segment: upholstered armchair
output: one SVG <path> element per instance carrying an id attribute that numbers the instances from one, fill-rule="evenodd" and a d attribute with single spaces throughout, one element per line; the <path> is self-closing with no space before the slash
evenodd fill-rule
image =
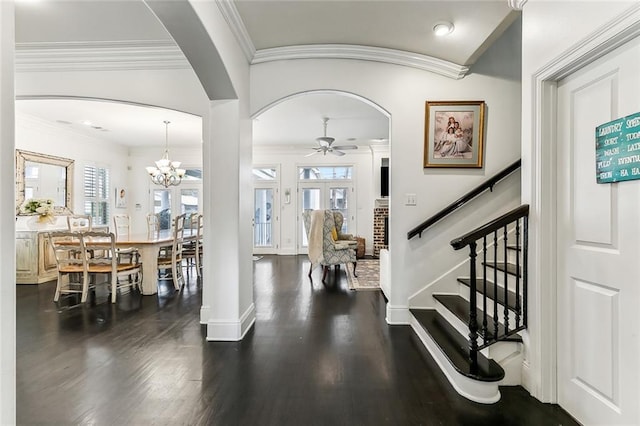
<path id="1" fill-rule="evenodd" d="M 352 241 L 355 249 L 357 244 L 357 240 L 355 238 L 352 234 L 346 234 L 341 232 L 343 225 L 344 221 L 344 217 L 340 211 L 333 211 L 334 219 L 335 224 L 337 233 L 337 241 Z"/>
<path id="2" fill-rule="evenodd" d="M 337 229 L 334 212 L 330 210 L 315 211 L 307 210 L 303 214 L 303 220 L 309 243 L 309 255 L 311 262 L 311 266 L 309 272 L 310 277 L 313 268 L 319 264 L 324 267 L 322 281 L 324 282 L 327 273 L 330 266 L 338 266 L 341 264 L 353 263 L 354 267 L 354 276 L 356 267 L 356 256 L 355 249 L 358 242 L 347 240 L 337 240 Z M 342 218 L 341 214 L 337 212 L 340 216 Z"/>

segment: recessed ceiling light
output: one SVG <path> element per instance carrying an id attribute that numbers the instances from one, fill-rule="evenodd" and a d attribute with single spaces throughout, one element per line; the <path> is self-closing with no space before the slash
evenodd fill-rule
<path id="1" fill-rule="evenodd" d="M 81 123 L 87 126 L 92 126 L 93 123 L 92 122 L 88 120 L 85 120 Z"/>
<path id="2" fill-rule="evenodd" d="M 73 123 L 65 120 L 56 120 L 57 123 L 69 125 Z"/>
<path id="3" fill-rule="evenodd" d="M 348 138 L 347 141 L 356 141 L 356 138 L 352 137 L 350 138 Z"/>
<path id="4" fill-rule="evenodd" d="M 449 34 L 454 31 L 454 26 L 451 22 L 442 21 L 436 23 L 433 28 L 434 34 L 439 37 L 444 36 Z"/>

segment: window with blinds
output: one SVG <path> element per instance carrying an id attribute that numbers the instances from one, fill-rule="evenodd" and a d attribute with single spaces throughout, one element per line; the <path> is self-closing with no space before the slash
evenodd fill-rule
<path id="1" fill-rule="evenodd" d="M 108 225 L 109 221 L 109 169 L 93 166 L 85 166 L 84 171 L 84 211 L 86 215 L 92 216 L 94 225 Z"/>

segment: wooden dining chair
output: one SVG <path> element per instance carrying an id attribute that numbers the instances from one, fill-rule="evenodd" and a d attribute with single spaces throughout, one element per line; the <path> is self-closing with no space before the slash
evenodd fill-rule
<path id="1" fill-rule="evenodd" d="M 68 215 L 67 218 L 67 222 L 68 230 L 74 232 L 79 232 L 92 231 L 93 225 L 93 220 L 92 216 L 88 215 Z"/>
<path id="2" fill-rule="evenodd" d="M 184 236 L 185 214 L 182 214 L 174 218 L 172 230 L 173 236 L 171 245 L 167 250 L 162 250 L 158 258 L 158 270 L 166 272 L 160 276 L 158 280 L 172 280 L 176 290 L 179 291 L 184 282 L 184 277 L 182 273 L 183 248 Z M 169 270 L 171 271 L 171 276 L 165 273 Z"/>
<path id="3" fill-rule="evenodd" d="M 147 216 L 147 228 L 148 238 L 153 238 L 151 237 L 157 238 L 159 237 L 160 227 L 160 223 L 158 214 L 149 213 Z"/>
<path id="4" fill-rule="evenodd" d="M 201 280 L 202 276 L 201 272 L 202 264 L 202 249 L 203 227 L 203 218 L 202 214 L 192 214 L 190 217 L 190 226 L 193 238 L 189 239 L 188 244 L 186 241 L 183 247 L 183 258 L 186 262 L 187 274 L 187 280 L 189 277 L 189 270 L 195 266 L 198 280 Z"/>
<path id="5" fill-rule="evenodd" d="M 55 257 L 57 269 L 57 284 L 54 296 L 54 302 L 58 302 L 61 294 L 81 294 L 81 302 L 85 302 L 87 298 L 89 287 L 83 276 L 84 268 L 84 263 L 81 239 L 81 233 L 66 231 L 48 232 L 49 241 Z"/>
<path id="6" fill-rule="evenodd" d="M 96 285 L 95 279 L 103 274 L 107 274 L 109 278 L 108 284 L 110 288 L 111 298 L 112 303 L 116 303 L 116 296 L 119 289 L 125 287 L 130 287 L 131 291 L 137 287 L 141 292 L 142 280 L 142 266 L 137 257 L 132 256 L 124 257 L 118 251 L 115 244 L 116 238 L 114 233 L 98 232 L 85 232 L 81 234 L 81 240 L 82 248 L 85 254 L 84 257 L 83 279 L 87 284 L 92 283 Z M 109 254 L 103 257 L 95 257 L 89 255 L 98 250 L 102 250 Z"/>
<path id="7" fill-rule="evenodd" d="M 113 216 L 114 226 L 114 231 L 116 239 L 126 238 L 127 240 L 130 239 L 130 219 L 129 215 L 123 214 Z"/>
<path id="8" fill-rule="evenodd" d="M 127 214 L 113 215 L 114 227 L 114 231 L 116 240 L 130 240 L 131 233 L 130 230 L 130 218 Z M 117 253 L 122 259 L 120 260 L 126 260 L 129 262 L 135 262 L 140 257 L 138 250 L 133 247 L 117 247 Z"/>

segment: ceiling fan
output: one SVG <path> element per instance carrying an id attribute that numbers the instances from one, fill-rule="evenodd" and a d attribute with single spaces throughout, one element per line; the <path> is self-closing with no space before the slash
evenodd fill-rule
<path id="1" fill-rule="evenodd" d="M 315 138 L 319 145 L 318 147 L 310 148 L 315 151 L 305 156 L 307 157 L 321 152 L 324 156 L 328 152 L 334 155 L 340 156 L 344 156 L 346 154 L 339 150 L 345 150 L 358 149 L 357 145 L 347 145 L 331 146 L 335 140 L 335 138 L 327 136 L 327 123 L 330 119 L 324 116 L 323 120 L 324 132 L 324 136 Z"/>

